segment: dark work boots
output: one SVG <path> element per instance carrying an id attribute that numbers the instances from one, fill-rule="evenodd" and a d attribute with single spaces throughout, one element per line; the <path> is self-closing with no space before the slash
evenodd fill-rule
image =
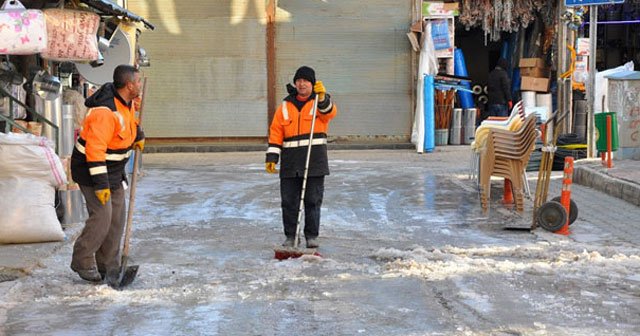
<path id="1" fill-rule="evenodd" d="M 72 265 L 71 264 L 71 269 L 75 272 L 84 280 L 91 282 L 102 282 L 102 278 L 100 274 L 95 266 L 89 269 L 77 269 Z"/>

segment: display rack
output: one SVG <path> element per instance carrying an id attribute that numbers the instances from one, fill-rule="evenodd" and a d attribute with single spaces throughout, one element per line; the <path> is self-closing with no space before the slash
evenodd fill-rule
<path id="1" fill-rule="evenodd" d="M 448 25 L 449 33 L 450 47 L 446 49 L 436 50 L 435 54 L 438 60 L 439 69 L 439 73 L 445 73 L 449 75 L 454 75 L 454 59 L 455 37 L 455 21 L 453 15 L 430 15 L 428 16 L 424 16 L 423 18 L 427 23 L 431 21 L 440 20 L 448 20 Z"/>

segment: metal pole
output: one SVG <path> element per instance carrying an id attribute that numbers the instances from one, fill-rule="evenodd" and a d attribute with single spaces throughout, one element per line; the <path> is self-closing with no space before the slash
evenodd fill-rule
<path id="1" fill-rule="evenodd" d="M 557 98 L 556 96 L 558 114 L 562 114 L 566 108 L 565 104 L 566 86 L 564 80 L 559 76 L 567 71 L 567 26 L 562 17 L 566 9 L 564 1 L 560 1 L 558 7 L 558 15 L 557 56 L 557 86 Z"/>
<path id="2" fill-rule="evenodd" d="M 587 156 L 592 159 L 595 155 L 595 127 L 594 123 L 595 103 L 595 77 L 596 73 L 597 37 L 597 18 L 598 6 L 593 5 L 589 7 L 590 18 L 589 31 L 589 44 L 590 42 L 588 73 L 589 78 L 587 88 L 587 126 L 588 124 L 587 133 Z"/>

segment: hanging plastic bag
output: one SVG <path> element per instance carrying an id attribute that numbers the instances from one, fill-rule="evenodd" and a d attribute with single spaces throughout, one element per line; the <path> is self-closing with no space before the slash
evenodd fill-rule
<path id="1" fill-rule="evenodd" d="M 59 61 L 92 61 L 98 59 L 99 52 L 98 48 L 97 35 L 100 21 L 100 17 L 96 14 L 91 12 L 74 10 L 60 9 L 46 9 L 44 12 L 46 20 L 48 37 L 49 39 L 47 50 L 40 55 L 45 59 Z"/>
<path id="2" fill-rule="evenodd" d="M 0 54 L 21 55 L 35 54 L 44 51 L 47 47 L 47 32 L 43 12 L 39 10 L 26 9 L 18 0 L 5 0 L 0 9 Z"/>

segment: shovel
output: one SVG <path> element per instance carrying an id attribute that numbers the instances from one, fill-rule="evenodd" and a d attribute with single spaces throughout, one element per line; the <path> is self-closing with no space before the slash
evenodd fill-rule
<path id="1" fill-rule="evenodd" d="M 117 275 L 112 275 L 108 277 L 109 286 L 116 289 L 120 289 L 130 284 L 135 279 L 140 265 L 128 265 L 129 257 L 128 258 L 130 243 L 130 239 L 132 228 L 133 211 L 135 200 L 135 195 L 137 180 L 137 171 L 139 164 L 140 149 L 136 149 L 135 153 L 132 178 L 131 179 L 131 188 L 127 216 L 126 228 L 124 240 L 124 245 L 121 258 L 121 264 Z"/>
<path id="2" fill-rule="evenodd" d="M 304 255 L 310 255 L 321 256 L 315 249 L 303 249 L 299 248 L 299 244 L 301 227 L 301 223 L 304 206 L 304 202 L 309 166 L 313 140 L 313 135 L 317 111 L 318 97 L 315 96 L 312 112 L 312 121 L 310 130 L 309 143 L 307 148 L 307 152 L 305 165 L 301 195 L 296 228 L 296 233 L 293 247 L 277 247 L 274 249 L 275 255 L 274 254 L 275 259 L 282 260 L 293 258 L 298 258 Z"/>
<path id="3" fill-rule="evenodd" d="M 128 208 L 123 250 L 122 249 L 121 264 L 117 274 L 111 274 L 108 277 L 108 285 L 115 289 L 121 289 L 133 282 L 137 274 L 140 265 L 128 265 L 129 261 L 129 251 L 132 228 L 133 213 L 135 201 L 135 197 L 140 156 L 141 152 L 139 149 L 135 149 L 133 172 L 131 177 L 130 194 Z M 139 115 L 140 125 L 142 120 L 142 114 L 147 87 L 146 76 L 143 80 L 142 99 L 140 105 Z"/>

